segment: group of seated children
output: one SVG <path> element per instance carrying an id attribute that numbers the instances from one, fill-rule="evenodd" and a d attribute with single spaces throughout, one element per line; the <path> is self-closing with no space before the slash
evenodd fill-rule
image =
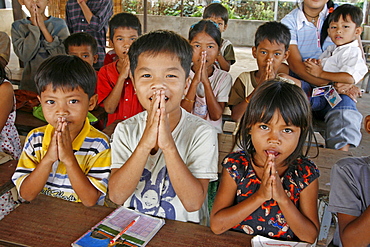
<path id="1" fill-rule="evenodd" d="M 319 169 L 307 156 L 310 145 L 304 142 L 313 136 L 311 104 L 301 87 L 303 82 L 278 71 L 279 67 L 289 55 L 290 32 L 286 26 L 277 22 L 267 22 L 257 29 L 253 51 L 259 70 L 241 74 L 232 88 L 231 76 L 221 68 L 232 63 L 235 59 L 220 58 L 222 43 L 220 26 L 226 27 L 228 20 L 208 13 L 205 18 L 217 20 L 202 20 L 191 27 L 188 40 L 173 32 L 160 30 L 141 35 L 141 26 L 137 17 L 131 14 L 122 13 L 114 16 L 109 23 L 111 41 L 118 59 L 102 67 L 98 74 L 91 65 L 96 61 L 96 43 L 92 37 L 83 33 L 71 35 L 64 43 L 67 55 L 56 55 L 45 60 L 38 68 L 35 77 L 36 90 L 48 125 L 33 130 L 28 134 L 21 156 L 19 143 L 14 143 L 10 151 L 19 162 L 12 179 L 22 200 L 32 201 L 40 193 L 89 206 L 106 202 L 133 208 L 141 212 L 164 218 L 210 225 L 212 232 L 219 234 L 231 229 L 253 235 L 262 235 L 285 240 L 296 240 L 314 243 L 320 230 L 317 208 Z M 231 88 L 229 104 L 235 118 L 240 124 L 236 140 L 239 150 L 231 153 L 222 161 L 221 181 L 212 210 L 208 213 L 207 196 L 209 182 L 217 180 L 218 151 L 217 132 L 222 132 L 220 120 Z M 331 194 L 331 209 L 339 214 L 339 232 L 343 242 L 347 242 L 356 227 L 368 225 L 368 205 L 359 204 L 355 210 L 342 206 L 354 204 L 354 199 L 345 205 L 338 195 Z M 87 115 L 98 103 L 110 113 L 108 125 L 118 120 L 127 119 L 118 123 L 110 141 L 107 136 L 90 125 Z M 347 173 L 368 174 L 360 181 L 368 179 L 370 161 L 366 158 L 358 161 L 339 162 L 331 175 L 346 180 Z M 9 127 L 13 141 L 19 140 L 14 125 L 14 96 L 8 85 L 4 71 L 0 86 L 4 92 L 9 92 L 7 112 L 1 116 L 3 132 Z M 315 66 L 322 70 L 320 61 L 307 61 L 308 71 Z M 337 186 L 350 194 L 361 193 L 342 184 Z M 353 16 L 341 14 L 340 20 L 352 21 Z M 1 142 L 3 151 L 9 141 L 2 137 Z M 352 171 L 351 163 L 362 163 Z M 330 72 L 333 76 L 344 73 L 349 76 L 347 72 Z M 370 131 L 369 118 L 365 127 Z M 40 15 L 36 14 L 35 24 Z M 365 193 L 369 189 L 361 187 Z M 333 19 L 332 24 L 339 20 Z"/>

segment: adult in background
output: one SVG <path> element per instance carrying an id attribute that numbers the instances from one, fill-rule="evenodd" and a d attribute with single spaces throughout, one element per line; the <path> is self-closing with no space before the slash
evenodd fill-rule
<path id="1" fill-rule="evenodd" d="M 105 55 L 106 39 L 106 35 L 108 28 L 108 22 L 113 13 L 112 0 L 68 0 L 66 7 L 66 20 L 70 33 L 82 32 L 86 32 L 90 34 L 97 40 L 98 46 L 98 61 L 94 64 L 94 68 L 98 70 L 102 67 Z"/>
<path id="2" fill-rule="evenodd" d="M 290 74 L 308 83 L 302 83 L 302 89 L 311 97 L 312 88 L 316 86 L 321 86 L 328 85 L 331 81 L 321 79 L 313 76 L 308 73 L 304 64 L 304 61 L 309 58 L 313 58 L 318 59 L 319 57 L 328 46 L 333 44 L 327 33 L 328 23 L 328 16 L 334 9 L 333 1 L 321 0 L 316 1 L 312 0 L 304 0 L 298 7 L 282 19 L 282 22 L 289 27 L 291 32 L 290 51 L 290 55 L 288 59 Z M 332 109 L 329 104 L 323 109 L 312 105 L 312 109 L 315 117 L 325 120 L 326 124 L 326 143 L 327 147 L 348 151 L 350 146 L 357 147 L 361 139 L 361 131 L 360 133 L 362 115 L 357 109 L 355 100 L 358 95 L 358 88 L 353 85 L 335 83 L 335 87 L 342 97 L 342 101 Z"/>

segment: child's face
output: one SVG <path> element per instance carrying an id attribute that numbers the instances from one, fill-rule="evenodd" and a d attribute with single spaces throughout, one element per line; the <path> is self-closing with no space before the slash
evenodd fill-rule
<path id="1" fill-rule="evenodd" d="M 25 5 L 27 9 L 30 13 L 32 16 L 34 12 L 34 8 L 36 7 L 38 13 L 43 14 L 44 14 L 45 10 L 49 3 L 49 1 L 47 0 L 18 0 L 21 5 Z"/>
<path id="2" fill-rule="evenodd" d="M 349 43 L 353 41 L 360 35 L 362 31 L 362 27 L 356 27 L 356 24 L 352 21 L 350 16 L 347 16 L 347 21 L 344 20 L 342 16 L 340 16 L 337 22 L 332 21 L 329 25 L 328 31 L 328 35 L 337 46 L 340 46 Z"/>
<path id="3" fill-rule="evenodd" d="M 157 193 L 153 190 L 149 190 L 145 192 L 142 198 L 142 200 L 144 204 L 144 208 L 149 209 L 154 207 L 158 205 L 158 197 Z"/>
<path id="4" fill-rule="evenodd" d="M 180 111 L 180 103 L 186 87 L 186 74 L 179 60 L 175 55 L 167 53 L 160 53 L 154 56 L 144 53 L 139 55 L 137 67 L 134 71 L 133 82 L 139 101 L 146 110 L 150 109 L 152 99 L 156 91 L 161 90 L 165 90 L 166 104 L 166 112 L 169 113 L 176 111 Z"/>
<path id="5" fill-rule="evenodd" d="M 304 0 L 303 3 L 304 1 L 304 6 L 307 10 L 307 8 L 311 10 L 321 10 L 328 1 L 329 0 Z"/>
<path id="6" fill-rule="evenodd" d="M 57 123 L 58 117 L 64 117 L 68 123 L 69 128 L 71 136 L 76 137 L 81 130 L 84 124 L 87 114 L 89 110 L 93 110 L 95 106 L 97 98 L 95 95 L 89 99 L 88 95 L 79 87 L 73 90 L 68 89 L 64 88 L 58 88 L 54 91 L 51 84 L 48 84 L 45 89 L 38 97 L 39 101 L 41 102 L 43 113 L 47 122 L 55 128 L 57 127 Z"/>
<path id="7" fill-rule="evenodd" d="M 119 27 L 114 30 L 114 34 L 112 42 L 113 43 L 113 47 L 117 55 L 120 59 L 123 59 L 128 52 L 129 49 L 132 43 L 138 38 L 138 34 L 137 30 L 130 28 L 123 28 Z"/>
<path id="8" fill-rule="evenodd" d="M 195 67 L 200 67 L 202 56 L 202 51 L 206 51 L 207 54 L 206 59 L 206 64 L 207 68 L 212 67 L 219 52 L 219 48 L 217 43 L 216 42 L 211 36 L 204 32 L 201 32 L 196 35 L 190 43 L 193 48 L 193 56 L 192 60 L 194 64 Z"/>
<path id="9" fill-rule="evenodd" d="M 252 126 L 250 132 L 252 142 L 255 149 L 255 153 L 253 158 L 255 163 L 260 166 L 263 166 L 265 163 L 269 153 L 275 154 L 275 161 L 276 167 L 280 167 L 284 165 L 287 158 L 293 153 L 297 146 L 299 141 L 301 131 L 300 127 L 292 125 L 287 125 L 278 110 L 273 116 L 269 123 L 257 123 Z"/>
<path id="10" fill-rule="evenodd" d="M 83 45 L 79 46 L 69 46 L 68 49 L 68 55 L 73 55 L 78 57 L 87 62 L 92 66 L 93 66 L 93 64 L 97 62 L 98 56 L 97 54 L 93 54 L 91 46 L 87 45 Z"/>
<path id="11" fill-rule="evenodd" d="M 208 19 L 206 20 L 210 20 L 216 23 L 218 26 L 220 30 L 220 32 L 224 32 L 226 30 L 227 26 L 228 25 L 224 23 L 226 22 L 220 17 L 217 17 L 213 16 Z"/>
<path id="12" fill-rule="evenodd" d="M 272 64 L 275 75 L 277 72 L 279 67 L 284 60 L 288 58 L 290 52 L 285 50 L 285 45 L 283 44 L 278 44 L 275 42 L 271 43 L 268 39 L 264 39 L 266 40 L 261 41 L 257 47 L 253 47 L 252 49 L 252 53 L 254 57 L 257 61 L 258 69 L 261 71 L 265 71 L 266 69 L 268 59 L 272 59 Z"/>

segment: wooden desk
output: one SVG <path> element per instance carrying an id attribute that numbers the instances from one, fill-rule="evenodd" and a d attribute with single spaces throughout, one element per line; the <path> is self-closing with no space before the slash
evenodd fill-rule
<path id="1" fill-rule="evenodd" d="M 96 206 L 88 208 L 79 203 L 74 203 L 43 195 L 39 195 L 36 199 L 29 204 L 22 204 L 2 220 L 0 222 L 0 246 L 51 246 L 55 247 L 62 246 L 68 246 L 93 226 L 114 210 L 111 208 Z M 249 247 L 252 236 L 242 233 L 229 231 L 217 236 L 211 232 L 210 228 L 191 223 L 187 223 L 170 220 L 166 220 L 166 223 L 147 246 L 157 246 L 159 247 L 168 246 L 244 246 Z"/>
<path id="2" fill-rule="evenodd" d="M 37 118 L 32 115 L 32 112 L 27 112 L 19 110 L 17 110 L 15 124 L 19 133 L 20 133 L 27 136 L 28 132 L 35 128 L 43 126 L 47 124 L 47 122 L 45 122 Z M 98 120 L 106 119 L 107 115 L 107 114 L 104 109 L 105 108 L 99 107 L 95 110 L 91 111 L 91 112 Z"/>

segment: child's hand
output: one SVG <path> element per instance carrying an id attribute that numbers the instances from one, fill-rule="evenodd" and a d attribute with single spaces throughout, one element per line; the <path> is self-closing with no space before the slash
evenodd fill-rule
<path id="1" fill-rule="evenodd" d="M 125 53 L 123 59 L 121 59 L 122 63 L 121 71 L 120 72 L 120 76 L 121 76 L 125 79 L 129 77 L 130 63 L 129 58 L 127 53 Z"/>
<path id="2" fill-rule="evenodd" d="M 308 73 L 316 77 L 320 77 L 322 72 L 323 72 L 322 65 L 320 60 L 308 59 L 303 63 L 305 64 L 307 73 Z"/>
<path id="3" fill-rule="evenodd" d="M 207 83 L 209 84 L 210 82 L 208 76 L 208 72 L 206 64 L 207 57 L 207 53 L 206 51 L 202 51 L 201 65 L 200 72 L 200 78 L 201 76 L 200 80 L 203 84 Z"/>
<path id="4" fill-rule="evenodd" d="M 203 75 L 202 74 L 204 70 L 204 68 L 206 53 L 205 51 L 202 51 L 202 55 L 199 67 L 197 71 L 195 71 L 195 74 L 191 83 L 194 84 L 200 84 L 198 83 L 202 82 L 202 79 Z M 196 68 L 198 64 L 194 64 L 193 68 L 194 67 Z"/>
<path id="5" fill-rule="evenodd" d="M 163 150 L 164 150 L 169 147 L 174 146 L 174 142 L 171 131 L 168 117 L 165 106 L 166 102 L 165 101 L 165 91 L 161 89 L 160 94 L 160 114 L 158 130 L 158 146 Z"/>
<path id="6" fill-rule="evenodd" d="M 273 177 L 272 184 L 272 197 L 275 201 L 280 202 L 287 198 L 287 194 L 286 194 L 284 189 L 283 188 L 280 177 L 277 170 L 276 169 L 275 163 L 274 163 L 271 170 L 271 176 Z"/>
<path id="7" fill-rule="evenodd" d="M 59 159 L 58 154 L 58 149 L 57 138 L 59 131 L 60 127 L 61 127 L 58 122 L 58 125 L 56 129 L 55 129 L 49 145 L 48 149 L 44 158 L 43 159 L 52 164 L 53 163 Z"/>
<path id="8" fill-rule="evenodd" d="M 30 16 L 31 23 L 35 26 L 39 26 L 38 23 L 37 16 L 38 14 L 37 9 L 37 5 L 34 3 L 31 4 L 31 8 L 32 10 L 30 12 L 31 18 Z"/>
<path id="9" fill-rule="evenodd" d="M 270 154 L 269 154 L 264 165 L 264 170 L 263 175 L 261 180 L 261 184 L 259 189 L 258 192 L 264 199 L 266 201 L 271 199 L 273 195 L 273 190 L 272 186 L 273 180 L 273 176 L 271 175 L 272 169 L 273 164 L 274 166 L 274 155 Z"/>
<path id="10" fill-rule="evenodd" d="M 158 134 L 158 128 L 160 116 L 160 91 L 158 90 L 153 93 L 152 98 L 150 109 L 147 110 L 148 114 L 147 119 L 146 126 L 140 142 L 145 148 L 150 150 L 158 146 L 158 140 L 157 142 Z"/>
<path id="11" fill-rule="evenodd" d="M 75 161 L 75 157 L 73 152 L 72 143 L 72 142 L 68 125 L 68 123 L 65 118 L 58 118 L 58 123 L 60 123 L 61 127 L 60 132 L 59 130 L 57 138 L 58 150 L 58 154 L 59 160 L 63 162 L 65 165 L 72 164 L 73 161 Z"/>
<path id="12" fill-rule="evenodd" d="M 262 71 L 262 76 L 261 74 L 260 78 L 258 82 L 258 86 L 259 85 L 265 81 L 271 80 L 275 78 L 276 76 L 274 71 L 273 68 L 272 61 L 273 63 L 273 58 L 269 58 L 267 61 L 266 67 L 265 71 Z"/>

